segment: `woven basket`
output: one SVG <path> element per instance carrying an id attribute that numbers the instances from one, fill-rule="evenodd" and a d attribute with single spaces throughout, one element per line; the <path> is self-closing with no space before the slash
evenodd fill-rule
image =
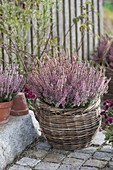
<path id="1" fill-rule="evenodd" d="M 113 100 L 113 71 L 110 70 L 106 68 L 106 75 L 108 78 L 112 78 L 111 79 L 109 83 L 109 86 L 108 93 L 103 96 L 103 100 L 110 99 L 108 100 Z"/>
<path id="2" fill-rule="evenodd" d="M 52 107 L 51 107 L 44 103 L 37 103 L 36 106 L 37 111 L 39 120 L 40 126 L 49 144 L 54 148 L 58 149 L 71 150 L 80 149 L 85 147 L 89 145 L 99 126 L 100 122 L 99 118 L 98 117 L 98 113 L 100 113 L 100 98 L 97 102 L 88 108 L 86 109 L 59 109 Z"/>

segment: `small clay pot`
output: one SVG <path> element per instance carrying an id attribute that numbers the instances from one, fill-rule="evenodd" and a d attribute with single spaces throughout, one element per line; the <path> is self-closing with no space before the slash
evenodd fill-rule
<path id="1" fill-rule="evenodd" d="M 10 102 L 6 102 L 0 103 L 0 124 L 2 124 L 8 122 L 9 118 L 12 105 L 12 101 L 8 101 Z"/>
<path id="2" fill-rule="evenodd" d="M 13 103 L 10 114 L 14 116 L 20 116 L 28 114 L 29 110 L 27 106 L 26 98 L 25 97 L 24 93 L 20 92 L 19 92 L 16 97 L 13 98 Z"/>

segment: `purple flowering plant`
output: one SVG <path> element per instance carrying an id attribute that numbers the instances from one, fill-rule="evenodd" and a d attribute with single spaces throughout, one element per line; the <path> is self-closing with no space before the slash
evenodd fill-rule
<path id="1" fill-rule="evenodd" d="M 112 144 L 113 147 L 113 101 L 109 100 L 105 100 L 103 103 L 103 109 L 101 113 L 100 114 L 102 117 L 102 122 L 101 127 L 105 135 L 105 140 Z"/>
<path id="2" fill-rule="evenodd" d="M 29 85 L 28 84 L 24 86 L 23 91 L 25 95 L 26 99 L 29 109 L 34 110 L 34 105 L 33 104 L 36 98 L 36 96 L 32 91 Z"/>
<path id="3" fill-rule="evenodd" d="M 5 102 L 10 101 L 12 100 L 14 96 L 16 96 L 18 92 L 20 92 L 23 88 L 25 84 L 26 81 L 25 80 L 24 76 L 20 74 L 19 74 L 18 70 L 18 66 L 14 64 L 10 65 L 10 64 L 8 65 L 3 68 L 2 64 L 1 66 L 0 64 L 0 102 Z"/>
<path id="4" fill-rule="evenodd" d="M 109 80 L 105 77 L 105 73 L 102 67 L 98 70 L 92 65 L 86 63 L 80 62 L 77 61 L 77 57 L 75 53 L 72 57 L 66 55 L 62 53 L 61 55 L 55 54 L 55 56 L 51 58 L 50 56 L 46 55 L 45 54 L 45 58 L 42 61 L 38 60 L 39 67 L 33 69 L 29 76 L 29 82 L 31 86 L 32 92 L 37 95 L 36 96 L 39 100 L 44 102 L 55 107 L 63 108 L 84 107 L 91 102 L 94 98 L 102 96 L 105 92 L 107 92 Z"/>
<path id="5" fill-rule="evenodd" d="M 109 35 L 105 35 L 100 38 L 100 42 L 96 52 L 95 53 L 92 57 L 93 60 L 97 63 L 103 65 L 108 68 L 108 69 L 113 70 L 113 39 L 111 39 L 107 36 Z"/>

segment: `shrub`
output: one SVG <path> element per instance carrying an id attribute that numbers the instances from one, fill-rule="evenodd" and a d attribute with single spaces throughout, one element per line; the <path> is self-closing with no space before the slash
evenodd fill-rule
<path id="1" fill-rule="evenodd" d="M 106 79 L 105 74 L 103 68 L 99 70 L 92 65 L 84 63 L 78 63 L 76 59 L 76 55 L 73 55 L 71 59 L 70 56 L 66 57 L 68 56 L 61 54 L 63 55 L 59 57 L 57 54 L 55 57 L 51 58 L 50 57 L 46 55 L 45 59 L 41 63 L 39 60 L 39 67 L 38 69 L 34 69 L 29 76 L 29 82 L 31 85 L 32 91 L 36 94 L 38 99 L 56 107 L 66 108 L 79 106 L 83 106 L 86 104 L 90 103 L 90 101 L 94 98 L 102 95 L 106 92 L 107 92 L 109 80 Z"/>
<path id="2" fill-rule="evenodd" d="M 8 65 L 4 68 L 3 68 L 2 64 L 0 67 L 0 102 L 4 102 L 12 100 L 15 95 L 19 92 L 21 91 L 24 86 L 25 82 L 25 80 L 22 74 L 21 76 L 18 71 L 18 67 L 15 65 Z"/>
<path id="3" fill-rule="evenodd" d="M 113 69 L 113 40 L 111 39 L 106 35 L 104 36 L 102 36 L 100 40 L 100 43 L 96 52 L 93 56 L 93 60 L 98 63 L 102 65 L 102 64 L 107 67 L 111 69 Z"/>

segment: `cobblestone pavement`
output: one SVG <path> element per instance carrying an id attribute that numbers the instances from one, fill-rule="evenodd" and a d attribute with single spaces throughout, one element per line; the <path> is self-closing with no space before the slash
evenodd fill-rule
<path id="1" fill-rule="evenodd" d="M 27 148 L 22 154 L 17 157 L 13 163 L 14 164 L 9 165 L 5 170 L 113 170 L 113 149 L 110 145 L 105 143 L 103 134 L 100 132 L 98 132 L 91 144 L 90 146 L 84 149 L 72 151 L 67 151 L 52 149 L 48 144 L 48 143 L 40 138 L 34 143 Z"/>

